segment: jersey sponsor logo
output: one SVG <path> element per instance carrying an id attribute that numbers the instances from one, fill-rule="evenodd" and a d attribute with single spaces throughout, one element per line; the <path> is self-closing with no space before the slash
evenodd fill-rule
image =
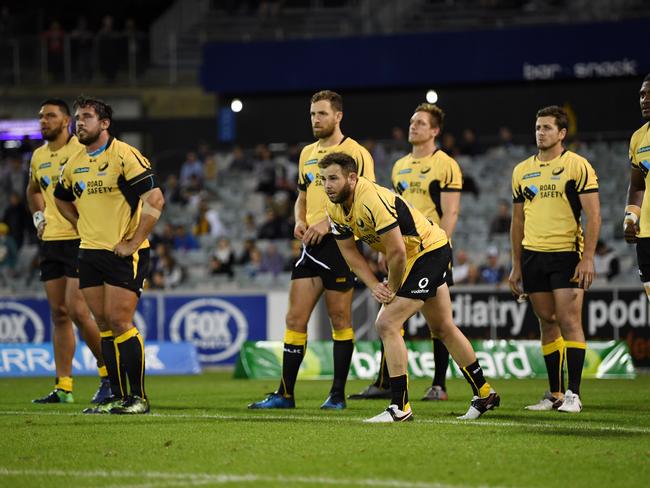
<path id="1" fill-rule="evenodd" d="M 425 174 L 431 171 L 431 168 L 429 167 L 425 167 L 421 168 L 420 172 L 423 174 Z"/>
<path id="2" fill-rule="evenodd" d="M 650 163 L 648 160 L 644 160 L 639 163 L 639 168 L 642 173 L 644 177 L 646 177 L 650 171 Z"/>
<path id="3" fill-rule="evenodd" d="M 101 180 L 92 180 L 87 183 L 87 194 L 91 195 L 94 194 L 108 193 L 112 192 L 112 187 L 108 186 L 104 186 L 104 182 Z"/>
<path id="4" fill-rule="evenodd" d="M 407 174 L 412 172 L 412 168 L 406 168 L 399 171 L 398 174 Z"/>
<path id="5" fill-rule="evenodd" d="M 532 172 L 534 173 L 529 173 L 525 174 L 522 178 L 524 180 L 534 178 L 541 176 L 541 172 Z"/>
<path id="6" fill-rule="evenodd" d="M 650 146 L 643 146 L 637 150 L 637 154 L 641 154 L 641 153 L 650 151 Z"/>
<path id="7" fill-rule="evenodd" d="M 0 342 L 5 343 L 42 343 L 44 338 L 45 326 L 38 314 L 31 308 L 21 303 L 10 301 L 2 301 L 0 304 Z"/>
<path id="8" fill-rule="evenodd" d="M 552 175 L 556 175 L 555 176 L 559 175 L 564 171 L 564 167 L 557 167 L 552 170 Z"/>
<path id="9" fill-rule="evenodd" d="M 558 190 L 555 182 L 550 184 L 541 184 L 539 188 L 539 194 L 540 198 L 562 198 L 563 192 Z"/>
<path id="10" fill-rule="evenodd" d="M 225 360 L 237 354 L 248 336 L 249 327 L 246 319 L 242 312 L 234 305 L 224 300 L 216 298 L 202 298 L 188 302 L 177 310 L 170 322 L 170 337 L 173 342 L 189 341 L 197 345 L 200 361 L 213 362 Z"/>
<path id="11" fill-rule="evenodd" d="M 84 181 L 78 181 L 77 183 L 76 181 L 73 187 L 73 191 L 76 197 L 80 198 L 86 188 L 86 185 Z"/>
<path id="12" fill-rule="evenodd" d="M 404 192 L 409 186 L 408 182 L 407 182 L 403 180 L 399 182 L 397 186 L 397 189 L 400 194 Z"/>
<path id="13" fill-rule="evenodd" d="M 90 171 L 90 168 L 88 167 L 79 167 L 74 170 L 73 173 L 74 174 L 86 173 Z"/>
<path id="14" fill-rule="evenodd" d="M 49 168 L 53 165 L 52 164 L 51 162 L 46 162 L 41 164 L 40 164 L 38 168 L 40 169 L 44 169 Z"/>
<path id="15" fill-rule="evenodd" d="M 539 189 L 534 185 L 530 185 L 532 186 L 528 186 L 523 189 L 523 194 L 526 199 L 531 200 L 539 193 Z"/>
<path id="16" fill-rule="evenodd" d="M 42 176 L 39 180 L 39 183 L 42 189 L 45 190 L 46 190 L 49 185 L 50 185 L 51 181 L 50 177 L 46 176 Z"/>
<path id="17" fill-rule="evenodd" d="M 317 159 L 311 159 L 305 162 L 305 166 L 309 165 L 313 165 L 318 163 L 319 160 Z"/>

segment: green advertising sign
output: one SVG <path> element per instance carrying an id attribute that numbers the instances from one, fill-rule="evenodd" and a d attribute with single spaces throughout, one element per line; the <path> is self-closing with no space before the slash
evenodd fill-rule
<path id="1" fill-rule="evenodd" d="M 546 369 L 539 342 L 523 340 L 472 340 L 472 344 L 486 376 L 493 378 L 525 378 L 546 377 Z M 584 378 L 635 378 L 635 372 L 626 342 L 620 341 L 607 341 L 605 342 L 588 342 L 583 373 Z M 283 348 L 282 342 L 260 341 L 246 341 L 241 349 L 234 374 L 235 378 L 280 378 Z M 299 374 L 298 379 L 331 379 L 333 374 L 332 341 L 310 341 Z M 380 362 L 380 341 L 357 341 L 355 345 L 355 352 L 352 359 L 350 378 L 373 379 L 377 374 Z M 413 378 L 432 377 L 434 372 L 434 360 L 430 341 L 407 341 L 409 374 Z M 454 361 L 450 359 L 449 375 L 460 378 L 462 374 Z"/>

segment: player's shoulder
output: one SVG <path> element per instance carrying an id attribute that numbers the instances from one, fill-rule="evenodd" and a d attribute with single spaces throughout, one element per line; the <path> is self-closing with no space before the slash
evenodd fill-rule
<path id="1" fill-rule="evenodd" d="M 32 162 L 39 160 L 45 157 L 49 157 L 48 145 L 47 142 L 45 142 L 33 151 L 32 154 L 31 158 Z"/>
<path id="2" fill-rule="evenodd" d="M 535 160 L 535 156 L 533 155 L 516 164 L 513 170 L 513 175 L 518 175 L 522 172 L 527 170 L 528 169 L 533 165 Z"/>
<path id="3" fill-rule="evenodd" d="M 408 153 L 396 160 L 393 166 L 393 170 L 398 169 L 409 163 L 413 158 L 410 153 Z"/>
<path id="4" fill-rule="evenodd" d="M 302 161 L 306 159 L 312 155 L 317 146 L 318 142 L 317 141 L 303 147 L 300 154 L 300 160 Z"/>
<path id="5" fill-rule="evenodd" d="M 632 134 L 630 141 L 630 145 L 635 145 L 639 143 L 643 137 L 649 134 L 650 132 L 650 122 L 647 122 L 643 125 Z"/>
<path id="6" fill-rule="evenodd" d="M 590 162 L 584 157 L 570 150 L 566 150 L 563 156 L 570 164 L 581 165 L 587 165 L 591 166 Z"/>
<path id="7" fill-rule="evenodd" d="M 358 153 L 362 153 L 365 155 L 370 155 L 369 151 L 360 143 L 353 138 L 348 136 L 347 135 L 340 145 L 341 150 L 343 150 L 352 154 Z"/>

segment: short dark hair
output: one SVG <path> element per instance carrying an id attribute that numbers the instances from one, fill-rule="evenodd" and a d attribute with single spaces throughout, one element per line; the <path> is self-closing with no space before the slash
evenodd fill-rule
<path id="1" fill-rule="evenodd" d="M 46 105 L 54 105 L 59 107 L 62 113 L 70 117 L 70 110 L 67 102 L 62 99 L 58 98 L 48 98 L 42 102 L 40 106 L 41 108 Z"/>
<path id="2" fill-rule="evenodd" d="M 332 107 L 335 111 L 342 112 L 343 110 L 343 104 L 341 95 L 335 92 L 328 90 L 323 90 L 314 94 L 311 99 L 312 104 L 319 101 L 324 100 L 329 101 Z"/>
<path id="3" fill-rule="evenodd" d="M 92 107 L 97 114 L 100 120 L 109 119 L 107 120 L 112 121 L 112 116 L 113 114 L 112 107 L 102 100 L 97 98 L 88 97 L 81 95 L 74 101 L 73 108 L 75 109 L 83 107 Z"/>
<path id="4" fill-rule="evenodd" d="M 339 165 L 342 169 L 342 173 L 346 176 L 352 173 L 358 173 L 358 167 L 356 162 L 354 158 L 349 155 L 345 153 L 339 152 L 335 152 L 327 155 L 320 160 L 318 164 L 319 168 L 324 169 L 334 164 Z"/>
<path id="5" fill-rule="evenodd" d="M 429 113 L 432 123 L 432 127 L 442 129 L 443 128 L 445 115 L 442 109 L 437 106 L 437 105 L 429 103 L 421 103 L 415 108 L 414 113 L 421 111 Z"/>
<path id="6" fill-rule="evenodd" d="M 649 73 L 644 77 L 643 82 L 644 83 L 650 81 L 650 73 Z"/>
<path id="7" fill-rule="evenodd" d="M 537 111 L 536 118 L 551 116 L 555 118 L 555 122 L 559 130 L 565 129 L 568 130 L 568 116 L 565 110 L 558 106 L 548 106 Z"/>

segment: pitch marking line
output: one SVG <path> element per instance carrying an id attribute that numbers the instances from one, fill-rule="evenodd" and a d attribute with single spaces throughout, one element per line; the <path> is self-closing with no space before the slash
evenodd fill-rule
<path id="1" fill-rule="evenodd" d="M 487 488 L 487 485 L 472 486 L 468 485 L 458 485 L 389 479 L 349 479 L 322 477 L 296 476 L 271 476 L 251 474 L 240 474 L 182 473 L 147 471 L 142 472 L 128 471 L 108 471 L 98 470 L 92 471 L 19 469 L 0 468 L 0 477 L 14 476 L 25 477 L 61 477 L 84 478 L 109 478 L 114 480 L 129 479 L 147 479 L 147 481 L 132 485 L 121 483 L 114 485 L 101 484 L 103 488 L 155 488 L 177 486 L 223 485 L 233 483 L 272 483 L 310 485 L 365 486 L 395 488 Z"/>
<path id="2" fill-rule="evenodd" d="M 470 426 L 507 427 L 546 430 L 556 430 L 560 427 L 568 430 L 631 433 L 650 434 L 650 427 L 646 427 L 606 425 L 592 425 L 584 422 L 572 424 L 564 423 L 538 422 L 525 422 L 505 421 L 481 419 L 473 421 L 465 421 L 454 419 L 426 419 L 416 417 L 414 424 L 428 424 Z M 289 421 L 308 421 L 341 423 L 360 422 L 368 417 L 300 416 L 285 416 L 260 414 L 256 415 L 247 414 L 243 415 L 193 414 L 166 414 L 152 413 L 142 417 L 152 419 L 181 418 L 191 419 L 236 420 L 262 421 L 267 420 L 276 421 L 280 420 Z M 34 416 L 88 416 L 78 412 L 42 411 L 0 411 L 0 416 L 19 416 L 23 415 Z"/>

